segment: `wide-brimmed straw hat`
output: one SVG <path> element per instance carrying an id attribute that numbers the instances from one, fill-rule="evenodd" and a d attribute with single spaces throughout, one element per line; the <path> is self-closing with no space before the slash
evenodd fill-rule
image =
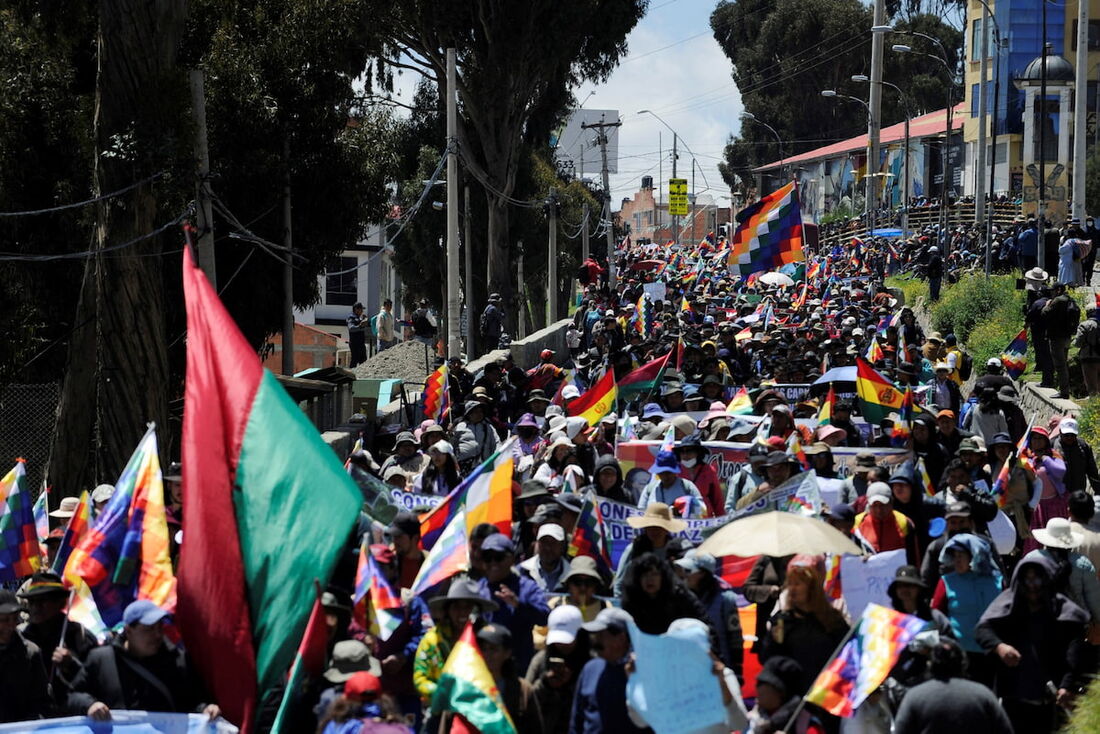
<path id="1" fill-rule="evenodd" d="M 627 522 L 632 528 L 641 529 L 649 527 L 661 527 L 670 533 L 678 533 L 684 531 L 687 527 L 687 522 L 672 517 L 670 505 L 660 502 L 653 502 L 647 506 L 643 515 L 639 516 L 634 516 L 627 518 Z"/>

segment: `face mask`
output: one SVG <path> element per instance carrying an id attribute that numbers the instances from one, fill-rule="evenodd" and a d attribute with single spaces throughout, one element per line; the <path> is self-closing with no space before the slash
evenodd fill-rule
<path id="1" fill-rule="evenodd" d="M 680 462 L 683 467 L 689 468 L 693 468 L 697 464 L 697 460 L 693 458 L 685 458 Z"/>

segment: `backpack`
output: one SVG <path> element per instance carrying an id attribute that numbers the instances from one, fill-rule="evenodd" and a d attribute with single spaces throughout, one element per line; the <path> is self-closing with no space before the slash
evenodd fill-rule
<path id="1" fill-rule="evenodd" d="M 972 374 L 973 370 L 973 358 L 968 352 L 959 350 L 961 357 L 959 367 L 959 374 L 962 380 L 968 380 Z"/>
<path id="2" fill-rule="evenodd" d="M 424 336 L 430 336 L 432 331 L 431 325 L 428 319 L 426 310 L 419 309 L 414 313 L 412 321 L 413 328 L 417 335 Z"/>

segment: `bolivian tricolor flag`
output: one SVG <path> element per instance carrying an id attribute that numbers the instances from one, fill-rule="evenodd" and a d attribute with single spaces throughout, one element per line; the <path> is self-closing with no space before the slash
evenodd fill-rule
<path id="1" fill-rule="evenodd" d="M 746 388 L 742 386 L 738 390 L 727 406 L 725 411 L 729 414 L 734 415 L 752 414 L 753 409 L 753 405 Z"/>
<path id="2" fill-rule="evenodd" d="M 827 395 L 820 408 L 817 416 L 818 426 L 823 426 L 830 425 L 835 408 L 836 396 L 834 387 L 831 383 Z"/>
<path id="3" fill-rule="evenodd" d="M 577 416 L 584 417 L 590 426 L 594 426 L 605 416 L 613 410 L 617 396 L 617 389 L 613 369 L 608 369 L 603 377 L 577 399 L 570 403 L 567 413 L 571 416 Z"/>
<path id="4" fill-rule="evenodd" d="M 488 668 L 477 644 L 473 624 L 468 622 L 460 637 L 447 658 L 431 701 L 431 710 L 434 715 L 446 711 L 459 715 L 481 734 L 516 734 L 516 728 L 511 718 L 495 681 Z"/>
<path id="5" fill-rule="evenodd" d="M 868 423 L 876 424 L 883 420 L 892 412 L 901 412 L 904 396 L 902 392 L 888 380 L 876 371 L 865 359 L 857 357 L 857 368 L 856 391 L 861 408 L 861 414 Z"/>

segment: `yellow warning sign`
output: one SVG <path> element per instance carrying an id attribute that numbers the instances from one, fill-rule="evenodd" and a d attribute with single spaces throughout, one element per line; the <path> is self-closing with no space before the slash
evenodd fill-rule
<path id="1" fill-rule="evenodd" d="M 689 206 L 687 190 L 687 179 L 679 178 L 670 178 L 669 183 L 669 216 L 687 216 L 689 212 Z"/>

